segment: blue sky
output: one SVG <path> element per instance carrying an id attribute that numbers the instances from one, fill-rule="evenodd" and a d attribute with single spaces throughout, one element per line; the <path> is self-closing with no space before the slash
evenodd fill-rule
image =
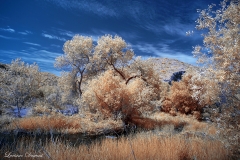
<path id="1" fill-rule="evenodd" d="M 131 45 L 136 55 L 145 58 L 150 57 L 160 57 L 173 58 L 191 64 L 195 64 L 196 60 L 192 55 L 192 47 L 198 44 L 202 45 L 202 38 L 199 31 L 195 30 L 195 22 L 198 17 L 197 9 L 206 9 L 210 3 L 220 4 L 220 0 L 126 0 L 0 0 L 0 63 L 9 63 L 14 59 L 19 58 L 28 63 L 36 62 L 40 66 L 41 71 L 50 72 L 59 75 L 60 71 L 55 69 L 53 65 L 56 57 L 63 54 L 62 47 L 65 41 L 70 40 L 76 33 L 85 36 L 91 36 L 95 40 L 106 34 L 117 35 L 121 36 L 125 41 Z M 195 32 L 192 36 L 186 36 L 186 32 L 190 30 Z"/>

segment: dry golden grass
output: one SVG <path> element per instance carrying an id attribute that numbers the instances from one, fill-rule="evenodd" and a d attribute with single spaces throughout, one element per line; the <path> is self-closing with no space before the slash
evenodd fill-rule
<path id="1" fill-rule="evenodd" d="M 26 141 L 20 142 L 17 149 L 13 151 L 6 148 L 2 151 L 1 155 L 6 151 L 23 155 L 26 153 L 30 153 L 33 155 L 43 155 L 43 159 L 46 159 L 50 157 L 53 159 L 64 160 L 68 159 L 77 160 L 91 159 L 106 160 L 115 160 L 126 159 L 135 160 L 133 159 L 144 160 L 152 159 L 161 160 L 186 160 L 190 159 L 205 160 L 224 160 L 229 159 L 227 150 L 225 150 L 223 145 L 220 141 L 214 140 L 211 141 L 194 137 L 186 139 L 184 136 L 177 135 L 173 136 L 163 137 L 151 134 L 140 134 L 133 137 L 126 138 L 126 137 L 119 138 L 118 140 L 106 139 L 101 142 L 93 144 L 89 146 L 83 145 L 74 147 L 63 143 L 59 141 L 53 142 L 49 142 L 42 147 L 36 146 L 36 143 L 31 142 L 26 145 Z M 39 148 L 36 150 L 33 148 Z M 28 157 L 27 159 L 32 159 Z"/>
<path id="2" fill-rule="evenodd" d="M 169 114 L 161 112 L 160 112 L 147 116 L 147 117 L 156 121 L 159 122 L 165 122 L 165 126 L 166 125 L 180 126 L 183 125 L 183 129 L 182 132 L 203 132 L 209 135 L 216 135 L 218 132 L 217 128 L 212 124 L 204 123 L 206 122 L 201 122 L 197 120 L 192 116 L 191 115 L 177 114 L 177 116 L 172 116 Z M 164 123 L 163 124 L 164 127 Z"/>
<path id="3" fill-rule="evenodd" d="M 15 122 L 19 128 L 27 130 L 33 130 L 40 129 L 47 130 L 54 129 L 59 130 L 65 128 L 63 129 L 67 129 L 72 128 L 77 129 L 81 127 L 79 122 L 75 119 L 70 118 L 63 116 L 41 116 L 43 117 L 38 116 L 36 117 L 29 117 L 21 119 Z"/>
<path id="4" fill-rule="evenodd" d="M 100 133 L 105 129 L 111 129 L 118 128 L 122 127 L 122 122 L 120 121 L 115 121 L 110 119 L 106 120 L 102 120 L 98 122 L 95 121 L 93 115 L 87 115 L 83 118 L 78 115 L 70 116 L 64 116 L 60 114 L 55 114 L 57 115 L 42 116 L 38 116 L 22 118 L 14 120 L 6 129 L 9 130 L 18 129 L 22 129 L 28 131 L 35 131 L 40 129 L 41 130 L 47 132 L 51 130 L 52 131 L 67 133 L 81 133 L 96 134 Z"/>
<path id="5" fill-rule="evenodd" d="M 36 114 L 51 114 L 52 111 L 49 106 L 48 106 L 42 102 L 38 102 L 34 108 L 33 109 L 33 113 Z"/>
<path id="6" fill-rule="evenodd" d="M 34 131 L 39 129 L 47 132 L 51 130 L 51 131 L 55 131 L 67 133 L 78 133 L 97 134 L 103 132 L 103 130 L 110 129 L 123 128 L 123 124 L 121 120 L 105 119 L 98 118 L 95 114 L 86 113 L 84 117 L 78 115 L 70 116 L 64 116 L 60 114 L 45 116 L 39 116 L 16 119 L 8 126 L 7 130 L 18 129 L 23 129 L 29 131 Z M 172 126 L 172 132 L 175 128 L 182 127 L 181 133 L 189 132 L 193 133 L 198 132 L 202 132 L 208 135 L 215 136 L 218 132 L 217 128 L 213 124 L 203 123 L 205 122 L 200 122 L 193 117 L 180 114 L 174 117 L 166 113 L 161 112 L 150 115 L 142 117 L 132 117 L 131 122 L 141 128 L 151 130 L 155 128 L 164 128 L 168 127 L 168 128 Z"/>
<path id="7" fill-rule="evenodd" d="M 24 140 L 20 141 L 17 149 L 10 148 L 6 148 L 1 151 L 0 156 L 4 155 L 5 152 L 9 152 L 21 154 L 29 153 L 37 155 L 43 155 L 44 159 L 51 157 L 53 159 L 63 160 L 68 159 L 102 159 L 106 160 L 115 159 L 136 159 L 140 160 L 144 159 L 162 159 L 160 160 L 177 159 L 181 160 L 196 159 L 200 160 L 211 159 L 215 160 L 228 159 L 230 153 L 225 147 L 218 135 L 218 132 L 215 126 L 198 121 L 191 116 L 181 115 L 180 114 L 174 117 L 166 113 L 157 113 L 141 118 L 132 119 L 138 123 L 141 123 L 142 127 L 150 127 L 152 130 L 152 125 L 157 128 L 152 131 L 138 133 L 134 136 L 126 137 L 122 137 L 118 139 L 106 139 L 102 141 L 88 145 L 72 146 L 65 142 L 59 140 L 55 141 L 50 141 L 43 145 L 39 149 L 39 145 L 36 147 L 37 142 L 33 140 L 28 141 Z M 107 129 L 122 127 L 122 122 L 109 119 L 107 120 L 101 119 L 96 122 L 97 118 L 96 115 L 90 114 L 85 114 L 85 117 L 80 117 L 79 115 L 66 117 L 62 115 L 55 115 L 39 117 L 29 117 L 16 120 L 10 126 L 16 128 L 16 123 L 20 129 L 33 130 L 41 129 L 47 131 L 51 129 L 66 133 L 85 133 L 89 135 L 92 134 L 102 133 Z M 183 130 L 179 132 L 175 132 L 175 128 L 181 125 L 183 126 Z M 31 159 L 31 157 L 27 157 L 26 159 Z"/>

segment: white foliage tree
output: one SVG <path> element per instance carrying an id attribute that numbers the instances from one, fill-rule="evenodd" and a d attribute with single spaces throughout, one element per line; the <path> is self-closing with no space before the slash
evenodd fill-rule
<path id="1" fill-rule="evenodd" d="M 20 112 L 26 101 L 27 101 L 33 97 L 36 97 L 38 93 L 37 92 L 39 88 L 42 84 L 41 83 L 41 75 L 37 64 L 31 64 L 33 65 L 26 64 L 22 61 L 20 59 L 16 59 L 10 64 L 8 70 L 1 70 L 0 79 L 0 93 L 1 99 L 4 103 L 6 105 L 14 105 L 17 107 L 18 111 L 18 116 L 20 116 Z"/>
<path id="2" fill-rule="evenodd" d="M 91 37 L 86 37 L 77 35 L 71 40 L 67 41 L 64 45 L 64 55 L 60 56 L 56 58 L 55 67 L 59 68 L 68 69 L 71 71 L 69 72 L 62 73 L 62 75 L 59 82 L 60 86 L 66 93 L 70 91 L 74 93 L 78 93 L 80 98 L 82 94 L 82 86 L 84 79 L 84 77 L 88 78 L 93 75 L 96 75 L 108 69 L 109 67 L 114 69 L 123 79 L 127 79 L 123 72 L 123 67 L 125 67 L 129 62 L 133 58 L 134 54 L 133 52 L 127 44 L 121 37 L 117 36 L 113 37 L 109 35 L 101 36 L 98 41 L 96 46 L 93 45 L 93 41 Z M 65 95 L 71 95 L 69 93 Z"/>
<path id="3" fill-rule="evenodd" d="M 228 0 L 224 0 L 221 4 L 220 9 L 214 10 L 215 5 L 209 5 L 208 9 L 203 10 L 199 10 L 199 16 L 196 28 L 200 30 L 206 30 L 207 34 L 203 34 L 204 39 L 203 42 L 203 46 L 195 46 L 193 53 L 198 58 L 198 62 L 204 63 L 208 71 L 212 72 L 218 81 L 225 84 L 224 90 L 228 91 L 230 94 L 234 94 L 239 91 L 240 81 L 240 29 L 240 7 L 239 0 L 233 0 L 229 2 Z"/>
<path id="4" fill-rule="evenodd" d="M 93 57 L 93 63 L 98 66 L 99 69 L 103 68 L 107 69 L 108 67 L 112 68 L 116 72 L 125 80 L 127 79 L 127 78 L 123 71 L 123 68 L 126 67 L 133 58 L 134 57 L 134 53 L 132 49 L 130 47 L 121 37 L 117 36 L 112 37 L 111 35 L 106 35 L 99 38 L 96 46 L 95 49 Z"/>
<path id="5" fill-rule="evenodd" d="M 70 69 L 70 71 L 67 77 L 64 73 L 65 76 L 62 76 L 63 79 L 65 77 L 68 82 L 68 83 L 69 87 L 62 87 L 65 88 L 71 88 L 74 93 L 78 93 L 80 98 L 82 91 L 81 87 L 82 83 L 84 74 L 90 67 L 90 63 L 91 57 L 93 53 L 93 41 L 91 37 L 87 37 L 76 35 L 72 38 L 73 39 L 66 42 L 65 43 L 63 49 L 65 54 L 56 58 L 55 67 L 59 68 Z M 68 79 L 71 78 L 71 80 Z"/>

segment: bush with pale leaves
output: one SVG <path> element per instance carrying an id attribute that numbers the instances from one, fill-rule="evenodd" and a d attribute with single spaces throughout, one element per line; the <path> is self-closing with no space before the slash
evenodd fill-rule
<path id="1" fill-rule="evenodd" d="M 4 104 L 6 106 L 10 106 L 12 105 L 17 107 L 18 111 L 18 116 L 20 116 L 20 111 L 23 106 L 27 104 L 25 103 L 33 98 L 38 98 L 43 96 L 38 90 L 43 84 L 41 73 L 36 63 L 31 65 L 25 63 L 19 59 L 16 59 L 10 64 L 8 70 L 1 70 L 0 77 L 0 99 Z"/>
<path id="2" fill-rule="evenodd" d="M 200 115 L 201 111 L 204 106 L 213 104 L 219 101 L 220 88 L 216 80 L 212 79 L 208 76 L 205 75 L 208 73 L 202 73 L 198 71 L 192 71 L 187 71 L 183 76 L 182 81 L 178 82 L 173 82 L 169 92 L 168 93 L 166 97 L 162 97 L 163 101 L 163 111 L 168 112 L 173 115 L 176 115 L 177 113 L 178 112 L 186 114 L 191 114 L 195 115 L 196 118 L 201 118 Z"/>
<path id="3" fill-rule="evenodd" d="M 204 39 L 203 42 L 203 46 L 195 46 L 193 53 L 198 58 L 198 62 L 204 63 L 207 69 L 216 75 L 216 78 L 219 82 L 224 83 L 222 90 L 226 93 L 226 96 L 232 100 L 234 100 L 234 94 L 239 93 L 240 88 L 240 35 L 239 37 L 240 29 L 240 7 L 239 0 L 231 0 L 233 1 L 224 0 L 221 4 L 219 9 L 214 10 L 215 5 L 209 5 L 208 9 L 203 10 L 199 10 L 199 17 L 197 20 L 197 24 L 196 28 L 200 30 L 206 30 L 207 34 L 203 34 Z M 240 102 L 238 101 L 235 105 Z"/>

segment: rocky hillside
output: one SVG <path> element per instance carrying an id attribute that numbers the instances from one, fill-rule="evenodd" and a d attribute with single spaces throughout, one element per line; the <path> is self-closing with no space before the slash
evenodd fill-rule
<path id="1" fill-rule="evenodd" d="M 185 71 L 190 68 L 194 68 L 196 69 L 199 67 L 193 66 L 193 65 L 182 62 L 175 59 L 163 58 L 150 58 L 144 61 L 147 63 L 148 63 L 152 64 L 154 68 L 159 74 L 161 79 L 164 80 L 169 80 L 173 74 L 173 73 L 181 71 Z"/>

